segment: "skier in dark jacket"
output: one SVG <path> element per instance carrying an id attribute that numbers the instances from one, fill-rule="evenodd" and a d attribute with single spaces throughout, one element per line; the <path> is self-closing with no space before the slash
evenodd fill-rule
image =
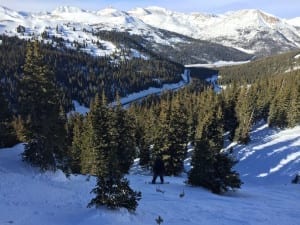
<path id="1" fill-rule="evenodd" d="M 292 183 L 296 184 L 300 183 L 300 174 L 296 174 L 293 180 L 292 179 Z"/>
<path id="2" fill-rule="evenodd" d="M 164 176 L 163 178 L 165 171 L 164 163 L 161 157 L 159 157 L 161 156 L 157 157 L 153 165 L 153 176 L 152 183 L 154 184 L 156 183 L 156 179 L 159 175 L 161 183 L 163 184 L 164 182 Z"/>

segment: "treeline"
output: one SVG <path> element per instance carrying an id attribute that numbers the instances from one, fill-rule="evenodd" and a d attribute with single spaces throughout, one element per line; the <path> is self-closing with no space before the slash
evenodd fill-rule
<path id="1" fill-rule="evenodd" d="M 108 101 L 112 101 L 117 95 L 124 96 L 129 93 L 136 92 L 146 89 L 151 86 L 154 87 L 159 87 L 165 83 L 171 83 L 180 81 L 183 68 L 180 64 L 175 63 L 159 58 L 150 58 L 148 61 L 141 58 L 135 58 L 129 59 L 115 55 L 103 57 L 94 57 L 90 55 L 65 48 L 56 49 L 50 45 L 40 44 L 41 51 L 45 56 L 43 59 L 43 63 L 49 66 L 53 71 L 56 77 L 56 80 L 65 96 L 65 110 L 71 109 L 71 100 L 75 99 L 84 105 L 89 106 L 91 99 L 94 98 L 95 94 L 104 92 L 107 97 Z M 2 43 L 0 46 L 0 78 L 4 88 L 5 94 L 11 103 L 17 106 L 18 102 L 16 94 L 16 89 L 23 72 L 23 67 L 27 42 L 16 38 L 1 36 Z"/>
<path id="2" fill-rule="evenodd" d="M 192 157 L 193 168 L 190 173 L 189 180 L 191 184 L 204 186 L 217 193 L 227 190 L 227 187 L 239 187 L 237 174 L 230 170 L 235 162 L 229 154 L 220 152 L 223 146 L 223 133 L 228 132 L 228 138 L 242 144 L 247 144 L 250 140 L 250 132 L 253 125 L 262 120 L 266 121 L 270 127 L 286 128 L 295 126 L 300 124 L 300 70 L 276 76 L 263 77 L 250 85 L 238 85 L 234 83 L 228 86 L 219 94 L 214 93 L 212 89 L 208 89 L 191 86 L 175 93 L 167 93 L 159 99 L 153 98 L 147 99 L 141 104 L 135 104 L 128 110 L 136 115 L 137 131 L 137 141 L 141 165 L 147 167 L 152 164 L 157 155 L 162 156 L 165 162 L 167 175 L 177 175 L 183 171 L 183 161 L 186 157 L 187 143 L 193 143 L 195 147 L 195 152 Z M 208 171 L 212 173 L 203 175 Z M 214 182 L 220 181 L 219 185 Z"/>
<path id="3" fill-rule="evenodd" d="M 20 102 L 17 116 L 12 122 L 12 113 L 9 109 L 8 104 L 3 95 L 0 95 L 0 103 L 4 111 L 0 115 L 0 141 L 1 147 L 8 145 L 7 141 L 13 136 L 19 141 L 24 142 L 25 149 L 22 154 L 23 160 L 41 169 L 41 171 L 61 169 L 67 173 L 76 173 L 89 174 L 97 176 L 97 186 L 92 190 L 95 194 L 88 207 L 104 205 L 111 209 L 124 207 L 131 211 L 135 210 L 142 193 L 131 190 L 128 180 L 124 177 L 133 161 L 135 154 L 135 128 L 130 115 L 119 105 L 113 108 L 108 106 L 104 92 L 100 99 L 97 94 L 91 104 L 88 116 L 72 115 L 67 118 L 63 108 L 62 95 L 55 80 L 55 75 L 49 66 L 44 64 L 44 56 L 37 42 L 28 42 L 24 65 L 24 73 L 20 80 L 18 95 Z"/>
<path id="4" fill-rule="evenodd" d="M 241 84 L 246 83 L 251 84 L 260 79 L 264 77 L 272 76 L 282 74 L 291 71 L 295 69 L 299 69 L 300 63 L 300 57 L 294 57 L 300 54 L 299 50 L 286 53 L 260 59 L 244 64 L 240 65 L 230 66 L 220 68 L 219 73 L 220 77 L 219 84 L 224 85 L 230 84 L 234 82 Z"/>

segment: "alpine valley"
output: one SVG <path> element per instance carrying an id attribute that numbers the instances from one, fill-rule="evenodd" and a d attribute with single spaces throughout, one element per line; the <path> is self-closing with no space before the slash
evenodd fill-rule
<path id="1" fill-rule="evenodd" d="M 280 18 L 256 9 L 242 10 L 218 15 L 199 13 L 181 13 L 158 7 L 137 8 L 127 11 L 108 8 L 97 11 L 91 11 L 69 6 L 58 7 L 54 10 L 35 13 L 13 10 L 0 5 L 0 225 L 149 225 L 153 224 L 192 225 L 299 225 L 300 210 L 300 17 L 289 20 Z"/>

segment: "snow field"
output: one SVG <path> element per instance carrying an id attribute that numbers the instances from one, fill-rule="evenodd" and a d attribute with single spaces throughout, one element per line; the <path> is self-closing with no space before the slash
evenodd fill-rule
<path id="1" fill-rule="evenodd" d="M 290 182 L 295 173 L 299 172 L 300 158 L 299 154 L 300 144 L 300 127 L 281 131 L 269 129 L 265 124 L 258 124 L 251 133 L 252 142 L 246 146 L 239 146 L 233 143 L 227 147 L 234 147 L 234 151 L 241 161 L 237 164 L 236 169 L 241 173 L 241 178 L 245 183 L 240 190 L 229 192 L 223 196 L 215 195 L 202 188 L 185 185 L 186 177 L 185 173 L 180 177 L 165 177 L 171 184 L 144 184 L 151 179 L 151 173 L 141 170 L 137 165 L 138 159 L 128 176 L 132 188 L 142 192 L 142 198 L 136 212 L 132 214 L 123 209 L 113 211 L 103 208 L 85 208 L 92 197 L 90 193 L 95 184 L 95 178 L 81 175 L 71 175 L 68 179 L 61 171 L 41 173 L 37 170 L 22 162 L 20 155 L 23 150 L 23 145 L 19 144 L 12 148 L 0 149 L 0 224 L 7 224 L 30 225 L 34 224 L 53 225 L 61 224 L 66 225 L 113 225 L 117 224 L 124 225 L 147 225 L 156 224 L 155 220 L 159 215 L 165 221 L 161 224 L 184 225 L 218 225 L 222 224 L 239 225 L 243 224 L 250 225 L 299 225 L 300 205 L 300 185 L 294 185 Z M 265 172 L 267 176 L 258 176 Z M 180 196 L 184 191 L 184 197 Z"/>

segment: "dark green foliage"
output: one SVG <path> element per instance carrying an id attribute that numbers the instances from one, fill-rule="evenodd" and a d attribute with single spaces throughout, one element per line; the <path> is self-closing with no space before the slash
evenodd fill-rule
<path id="1" fill-rule="evenodd" d="M 165 83 L 177 82 L 181 79 L 180 75 L 184 69 L 182 65 L 164 59 L 154 54 L 148 61 L 141 58 L 134 58 L 130 60 L 124 59 L 117 55 L 109 57 L 96 57 L 77 51 L 65 48 L 63 43 L 59 48 L 55 48 L 50 45 L 44 45 L 40 44 L 39 48 L 44 57 L 40 59 L 42 64 L 47 65 L 51 69 L 55 76 L 59 88 L 63 93 L 61 101 L 66 112 L 72 109 L 71 100 L 75 99 L 84 105 L 89 106 L 91 100 L 98 93 L 104 92 L 107 97 L 108 101 L 113 101 L 117 93 L 121 96 L 149 88 L 150 86 L 155 87 L 159 87 Z M 26 52 L 26 42 L 19 39 L 2 36 L 1 38 L 3 42 L 0 46 L 0 78 L 5 87 L 4 92 L 15 111 L 19 101 L 17 94 L 17 84 L 22 76 L 23 70 L 24 60 Z M 58 38 L 52 37 L 55 42 L 59 43 L 63 40 L 55 40 Z M 116 37 L 122 34 L 114 33 Z"/>
<path id="2" fill-rule="evenodd" d="M 88 205 L 88 207 L 96 207 L 105 206 L 110 209 L 125 208 L 132 212 L 135 211 L 138 205 L 138 202 L 141 198 L 141 192 L 137 192 L 132 190 L 129 186 L 129 182 L 126 178 L 116 179 L 106 179 L 102 177 L 98 177 L 96 187 L 92 191 L 96 196 Z"/>
<path id="3" fill-rule="evenodd" d="M 238 125 L 235 131 L 235 135 L 234 139 L 240 143 L 246 144 L 250 141 L 250 137 L 249 133 L 253 123 L 254 114 L 255 110 L 255 106 L 251 98 L 251 92 L 247 90 L 249 89 L 247 87 L 243 87 L 242 89 L 241 87 L 240 93 L 237 100 L 236 108 L 235 108 L 238 124 Z"/>
<path id="4" fill-rule="evenodd" d="M 137 206 L 137 201 L 140 200 L 141 194 L 132 190 L 129 186 L 128 181 L 123 177 L 125 173 L 127 173 L 135 155 L 135 148 L 134 129 L 132 121 L 126 111 L 119 105 L 114 108 L 109 108 L 106 104 L 104 93 L 101 100 L 98 95 L 97 95 L 91 105 L 91 110 L 86 119 L 83 134 L 84 138 L 82 143 L 78 146 L 81 146 L 81 162 L 82 172 L 85 173 L 95 174 L 97 177 L 97 183 L 92 192 L 96 194 L 95 198 L 93 198 L 88 206 L 94 206 L 98 207 L 103 205 L 109 208 L 114 209 L 124 207 L 133 212 Z"/>
<path id="5" fill-rule="evenodd" d="M 240 188 L 243 183 L 241 181 L 239 177 L 239 174 L 235 171 L 233 171 L 233 167 L 237 162 L 236 160 L 232 158 L 233 157 L 226 153 L 220 153 L 215 156 L 214 171 L 215 171 L 214 175 L 215 183 L 212 190 L 215 193 L 220 194 L 229 190 L 230 189 L 235 189 Z"/>
<path id="6" fill-rule="evenodd" d="M 28 162 L 39 167 L 43 170 L 51 169 L 55 170 L 57 166 L 62 166 L 64 157 L 66 132 L 65 124 L 66 120 L 65 115 L 61 109 L 59 92 L 55 84 L 55 79 L 53 73 L 47 66 L 43 64 L 43 56 L 40 51 L 39 44 L 36 42 L 32 43 L 28 43 L 26 57 L 24 67 L 24 73 L 20 85 L 20 110 L 26 132 L 26 138 L 25 150 L 23 154 L 23 159 Z"/>
<path id="7" fill-rule="evenodd" d="M 291 74 L 281 75 L 283 76 L 278 76 L 273 85 L 274 90 L 274 95 L 270 102 L 270 107 L 268 121 L 269 125 L 273 127 L 279 127 L 281 128 L 297 126 L 300 122 L 300 106 L 299 102 L 300 96 L 300 87 L 299 89 L 300 84 L 299 79 L 300 75 L 299 71 Z"/>
<path id="8" fill-rule="evenodd" d="M 81 163 L 82 173 L 97 174 L 102 173 L 106 175 L 107 173 L 107 163 L 103 161 L 106 160 L 110 152 L 112 152 L 110 143 L 111 139 L 110 129 L 111 121 L 109 117 L 109 110 L 106 105 L 106 101 L 104 95 L 101 100 L 97 94 L 94 101 L 91 104 L 90 111 L 87 116 L 84 122 L 83 129 L 81 144 Z"/>
<path id="9" fill-rule="evenodd" d="M 294 88 L 291 93 L 291 98 L 289 108 L 287 112 L 287 116 L 288 124 L 289 127 L 293 127 L 299 124 L 300 124 L 300 86 L 299 75 L 297 80 L 295 80 L 295 84 Z"/>
<path id="10" fill-rule="evenodd" d="M 206 188 L 210 189 L 214 188 L 213 184 L 214 174 L 214 170 L 213 166 L 214 162 L 214 153 L 209 149 L 209 145 L 207 141 L 203 140 L 198 140 L 195 142 L 195 146 L 191 164 L 193 168 L 191 170 L 189 173 L 188 180 L 189 183 L 196 186 L 202 186 Z"/>
<path id="11" fill-rule="evenodd" d="M 26 30 L 24 26 L 20 25 L 16 28 L 16 31 L 19 33 L 24 33 Z"/>
<path id="12" fill-rule="evenodd" d="M 229 140 L 233 140 L 235 135 L 235 131 L 238 125 L 238 119 L 236 113 L 236 107 L 238 95 L 239 88 L 237 87 L 235 83 L 230 86 L 226 88 L 226 91 L 222 92 L 223 96 L 223 103 L 224 121 L 224 130 L 229 132 Z"/>
<path id="13" fill-rule="evenodd" d="M 119 168 L 121 173 L 124 174 L 128 172 L 131 165 L 132 165 L 134 158 L 136 149 L 135 130 L 135 125 L 134 121 L 132 117 L 129 113 L 124 110 L 120 104 L 118 104 L 114 109 L 112 121 L 113 122 L 112 127 L 116 129 L 115 141 L 117 154 L 116 152 L 117 157 L 119 160 Z"/>
<path id="14" fill-rule="evenodd" d="M 172 102 L 172 107 L 168 131 L 168 139 L 166 140 L 169 144 L 169 146 L 165 156 L 165 165 L 167 174 L 172 174 L 177 175 L 183 171 L 183 163 L 186 156 L 187 150 L 188 136 L 188 132 L 187 113 L 183 105 L 183 101 L 177 96 Z"/>
<path id="15" fill-rule="evenodd" d="M 185 110 L 183 106 L 183 101 L 176 96 L 173 100 L 170 95 L 166 100 L 161 102 L 159 111 L 159 115 L 156 115 L 157 121 L 156 126 L 154 130 L 152 130 L 153 134 L 151 141 L 148 146 L 153 144 L 152 155 L 152 161 L 158 156 L 162 156 L 165 166 L 166 174 L 171 175 L 177 175 L 183 171 L 183 162 L 185 158 L 187 149 L 186 146 L 188 142 L 188 127 L 187 116 Z"/>
<path id="16" fill-rule="evenodd" d="M 82 115 L 76 113 L 70 115 L 68 121 L 68 144 L 69 148 L 68 157 L 68 166 L 71 172 L 73 173 L 77 173 L 77 174 L 81 172 L 81 154 L 83 142 L 82 139 L 84 130 L 84 119 Z"/>
<path id="17" fill-rule="evenodd" d="M 2 91 L 3 91 L 1 83 L 0 84 L 0 148 L 4 147 L 8 147 L 13 145 L 17 143 L 16 136 L 16 134 L 13 128 L 12 123 L 12 111 L 11 113 L 8 107 L 8 103 L 4 96 Z"/>
<path id="18" fill-rule="evenodd" d="M 285 73 L 290 70 L 293 70 L 293 68 L 298 66 L 300 62 L 300 58 L 294 58 L 300 51 L 293 51 L 286 53 L 272 56 L 256 60 L 249 63 L 244 64 L 235 66 L 230 66 L 224 67 L 219 69 L 219 74 L 221 78 L 218 82 L 221 84 L 226 85 L 230 84 L 234 82 L 241 84 L 250 84 L 254 83 L 263 78 L 271 77 Z"/>
<path id="19" fill-rule="evenodd" d="M 163 44 L 155 43 L 152 42 L 149 37 L 145 36 L 135 35 L 131 34 L 128 32 L 106 31 L 101 31 L 94 33 L 103 40 L 107 40 L 113 42 L 117 46 L 123 46 L 124 50 L 132 48 L 136 49 L 140 52 L 148 54 L 156 58 L 163 58 L 186 65 L 186 64 L 205 63 L 209 61 L 220 61 L 218 60 L 231 61 L 229 60 L 238 61 L 248 60 L 253 56 L 233 48 L 224 46 L 206 41 L 195 39 L 176 33 L 160 29 L 156 29 L 158 33 L 164 36 L 161 38 L 168 40 L 180 38 L 184 42 L 178 43 L 173 43 L 172 46 Z"/>
<path id="20" fill-rule="evenodd" d="M 39 167 L 42 171 L 51 170 L 55 170 L 56 166 L 55 157 L 53 153 L 54 149 L 49 149 L 49 146 L 53 143 L 49 143 L 45 137 L 41 136 L 37 136 L 29 140 L 25 145 L 25 149 L 23 155 L 23 159 L 32 165 L 35 166 Z"/>
<path id="21" fill-rule="evenodd" d="M 203 100 L 206 99 L 209 105 L 203 105 L 205 108 L 205 112 L 199 113 L 194 152 L 192 158 L 192 168 L 189 174 L 188 181 L 190 184 L 204 187 L 212 191 L 213 193 L 220 194 L 228 190 L 228 187 L 233 188 L 240 188 L 241 182 L 237 173 L 231 170 L 235 163 L 228 155 L 221 153 L 221 150 L 223 146 L 223 132 L 224 119 L 222 110 L 220 107 L 220 101 L 219 96 L 217 96 L 211 91 L 202 94 Z"/>

